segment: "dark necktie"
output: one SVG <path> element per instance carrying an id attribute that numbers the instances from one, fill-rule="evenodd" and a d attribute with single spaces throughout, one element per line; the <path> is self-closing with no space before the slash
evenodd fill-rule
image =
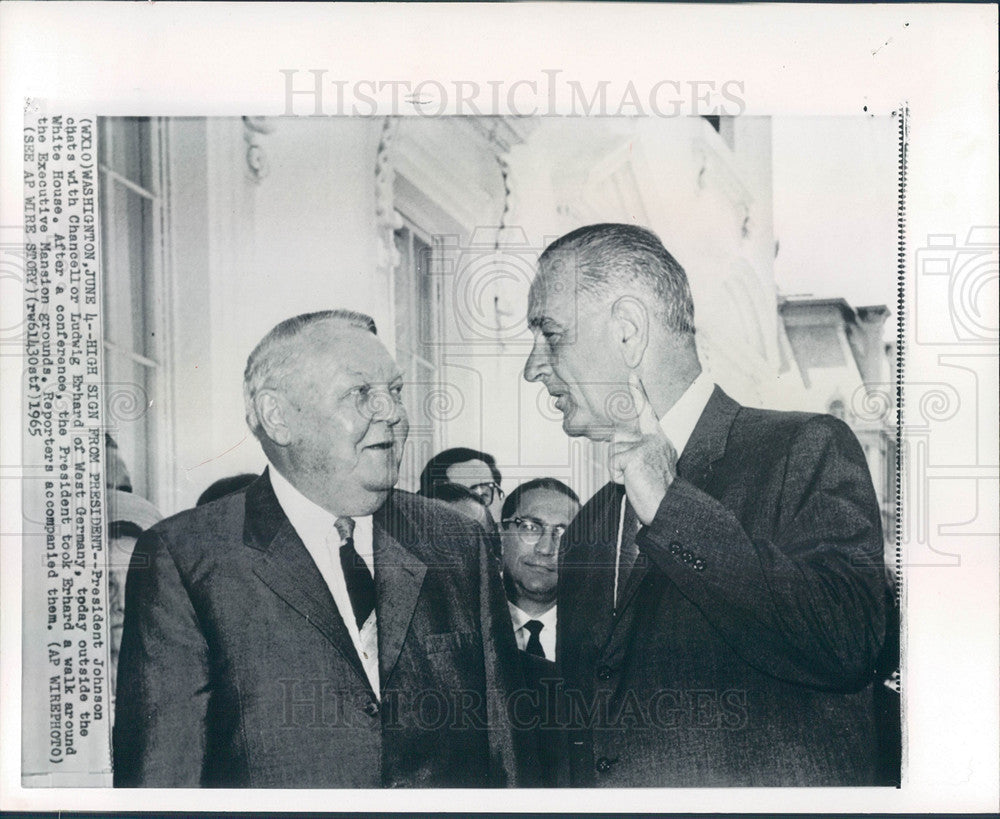
<path id="1" fill-rule="evenodd" d="M 616 597 L 617 605 L 620 606 L 628 578 L 637 560 L 639 552 L 636 540 L 636 536 L 640 527 L 640 522 L 631 504 L 626 501 L 626 505 L 622 531 L 621 551 L 619 561 L 618 583 Z"/>
<path id="2" fill-rule="evenodd" d="M 375 608 L 376 595 L 373 577 L 367 565 L 356 551 L 353 538 L 355 522 L 351 517 L 341 517 L 336 520 L 335 527 L 342 541 L 339 551 L 341 564 L 348 593 L 358 629 L 360 630 Z"/>
<path id="3" fill-rule="evenodd" d="M 524 628 L 529 632 L 530 636 L 525 648 L 526 652 L 533 655 L 541 658 L 545 658 L 545 653 L 539 638 L 540 633 L 544 627 L 543 623 L 537 620 L 529 620 L 524 624 Z"/>

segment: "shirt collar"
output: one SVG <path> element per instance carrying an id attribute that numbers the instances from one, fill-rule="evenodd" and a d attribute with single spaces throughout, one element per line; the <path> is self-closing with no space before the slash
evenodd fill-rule
<path id="1" fill-rule="evenodd" d="M 678 458 L 681 456 L 699 419 L 707 406 L 714 389 L 714 382 L 703 370 L 670 409 L 660 419 L 661 428 L 676 450 Z"/>
<path id="2" fill-rule="evenodd" d="M 307 544 L 320 544 L 324 543 L 338 517 L 330 513 L 306 497 L 271 463 L 269 473 L 274 492 L 280 505 L 301 539 Z M 373 525 L 371 516 L 352 516 L 355 522 L 354 539 L 356 551 L 363 557 L 371 556 L 373 544 Z"/>
<path id="3" fill-rule="evenodd" d="M 557 607 L 555 603 L 547 611 L 540 615 L 536 616 L 529 615 L 513 603 L 508 601 L 508 606 L 513 626 L 515 631 L 521 628 L 530 620 L 537 620 L 542 623 L 546 629 L 555 629 L 557 612 Z"/>
<path id="4" fill-rule="evenodd" d="M 323 543 L 334 524 L 336 517 L 306 497 L 271 463 L 270 476 L 273 489 L 280 505 L 301 539 L 307 544 Z"/>

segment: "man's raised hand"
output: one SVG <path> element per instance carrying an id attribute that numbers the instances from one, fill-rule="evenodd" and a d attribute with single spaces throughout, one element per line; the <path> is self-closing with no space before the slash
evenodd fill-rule
<path id="1" fill-rule="evenodd" d="M 673 445 L 664 433 L 639 376 L 634 372 L 629 375 L 628 385 L 635 411 L 635 417 L 616 425 L 610 445 L 609 464 L 612 480 L 625 486 L 626 493 L 641 522 L 647 526 L 651 523 L 668 489 L 676 475 L 677 454 Z"/>

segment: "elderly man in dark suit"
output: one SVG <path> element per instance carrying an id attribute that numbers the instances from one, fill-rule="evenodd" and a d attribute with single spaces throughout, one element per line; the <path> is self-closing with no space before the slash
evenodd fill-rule
<path id="1" fill-rule="evenodd" d="M 486 787 L 530 784 L 534 763 L 530 737 L 505 718 L 510 693 L 520 687 L 517 652 L 504 599 L 481 529 L 446 506 L 394 489 L 408 425 L 401 401 L 402 374 L 378 339 L 371 318 L 343 310 L 295 316 L 274 328 L 249 356 L 244 385 L 247 419 L 271 465 L 249 488 L 162 522 L 141 536 L 128 580 L 114 732 L 114 777 L 116 786 L 339 787 L 440 786 Z"/>
<path id="2" fill-rule="evenodd" d="M 558 660 L 564 678 L 567 732 L 564 780 L 575 786 L 869 785 L 878 783 L 872 688 L 886 621 L 880 517 L 866 462 L 854 434 L 840 421 L 827 416 L 757 410 L 739 406 L 703 374 L 695 346 L 693 307 L 685 273 L 652 232 L 628 225 L 593 225 L 568 234 L 546 248 L 530 292 L 528 319 L 535 341 L 523 374 L 530 381 L 541 381 L 555 400 L 566 434 L 610 442 L 611 482 L 587 503 L 564 536 L 559 572 Z"/>

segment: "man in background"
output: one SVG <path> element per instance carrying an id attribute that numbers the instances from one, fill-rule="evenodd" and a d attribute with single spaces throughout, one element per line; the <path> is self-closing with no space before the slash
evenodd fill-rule
<path id="1" fill-rule="evenodd" d="M 557 620 L 556 597 L 558 574 L 558 554 L 563 535 L 580 508 L 579 498 L 570 487 L 556 479 L 546 477 L 531 480 L 519 486 L 507 498 L 503 507 L 502 556 L 503 578 L 513 625 L 519 648 L 535 656 L 553 661 L 556 657 L 556 626 Z"/>
<path id="2" fill-rule="evenodd" d="M 408 424 L 401 397 L 403 375 L 376 336 L 371 317 L 335 309 L 293 317 L 274 327 L 250 354 L 244 377 L 245 416 L 270 465 L 248 489 L 174 516 L 144 533 L 137 543 L 128 579 L 114 733 L 115 786 L 192 787 L 512 787 L 532 782 L 535 766 L 530 738 L 505 718 L 507 696 L 523 684 L 500 582 L 489 558 L 483 529 L 443 506 L 395 489 Z"/>
<path id="3" fill-rule="evenodd" d="M 577 786 L 873 785 L 878 783 L 872 688 L 886 627 L 882 534 L 879 509 L 862 449 L 846 424 L 830 416 L 749 409 L 731 400 L 702 370 L 695 342 L 694 310 L 685 271 L 652 232 L 629 224 L 581 227 L 546 248 L 529 294 L 528 322 L 535 339 L 523 376 L 545 386 L 560 412 L 565 433 L 610 443 L 610 482 L 585 505 L 565 534 L 559 570 L 557 659 L 564 677 L 569 710 L 568 783 Z"/>
<path id="4" fill-rule="evenodd" d="M 512 625 L 518 644 L 525 678 L 533 706 L 529 720 L 535 723 L 542 783 L 547 786 L 558 785 L 558 772 L 566 754 L 560 729 L 564 715 L 559 697 L 558 674 L 556 663 L 558 557 L 563 535 L 580 508 L 579 498 L 570 487 L 556 479 L 546 477 L 531 480 L 519 486 L 508 496 L 503 506 L 502 571 Z"/>
<path id="5" fill-rule="evenodd" d="M 504 496 L 501 473 L 497 466 L 495 458 L 488 453 L 464 447 L 446 449 L 432 458 L 427 463 L 420 477 L 420 494 L 431 498 L 434 485 L 445 483 L 457 483 L 467 487 L 478 495 L 490 511 L 494 521 L 499 522 Z"/>

